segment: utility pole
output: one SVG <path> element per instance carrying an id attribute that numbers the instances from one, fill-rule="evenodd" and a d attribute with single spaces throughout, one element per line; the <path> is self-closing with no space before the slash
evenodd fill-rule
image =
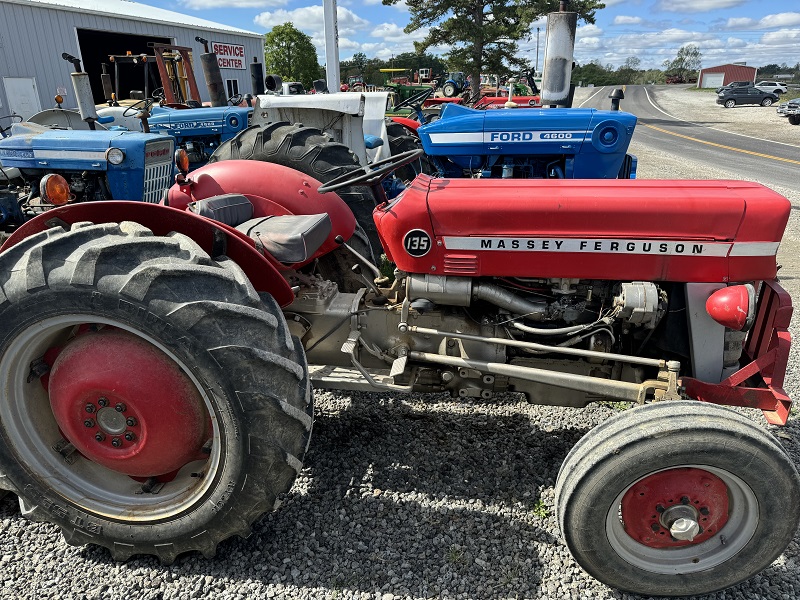
<path id="1" fill-rule="evenodd" d="M 329 91 L 332 93 L 340 91 L 340 86 L 338 33 L 337 5 L 336 0 L 323 0 L 324 18 L 324 27 L 326 42 L 326 81 Z"/>
<path id="2" fill-rule="evenodd" d="M 538 71 L 539 49 L 539 41 L 540 27 L 536 27 L 537 33 L 537 37 L 536 54 L 535 71 L 534 69 L 535 75 L 538 75 Z"/>

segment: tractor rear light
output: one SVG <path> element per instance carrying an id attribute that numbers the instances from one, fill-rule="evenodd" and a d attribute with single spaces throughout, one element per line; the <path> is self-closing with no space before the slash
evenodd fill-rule
<path id="1" fill-rule="evenodd" d="M 755 288 L 750 284 L 733 285 L 718 290 L 711 295 L 706 302 L 706 310 L 713 320 L 727 328 L 738 331 L 748 331 L 754 322 L 756 305 L 755 298 Z"/>
<path id="2" fill-rule="evenodd" d="M 71 194 L 69 184 L 63 176 L 56 174 L 48 174 L 41 179 L 40 184 L 40 194 L 43 200 L 53 205 L 58 206 L 66 204 L 69 200 Z"/>
<path id="3" fill-rule="evenodd" d="M 188 153 L 184 149 L 180 148 L 181 149 L 176 150 L 174 156 L 175 163 L 179 172 L 183 175 L 186 175 L 189 171 L 189 165 L 190 165 Z"/>
<path id="4" fill-rule="evenodd" d="M 110 164 L 114 165 L 118 165 L 122 163 L 125 159 L 125 155 L 124 151 L 118 148 L 114 148 L 112 147 L 107 150 L 105 155 L 106 159 Z"/>

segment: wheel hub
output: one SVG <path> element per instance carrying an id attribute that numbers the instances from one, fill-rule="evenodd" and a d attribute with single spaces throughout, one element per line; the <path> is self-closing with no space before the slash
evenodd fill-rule
<path id="1" fill-rule="evenodd" d="M 728 520 L 729 504 L 727 488 L 724 482 L 714 474 L 699 468 L 682 467 L 661 471 L 641 479 L 628 489 L 621 501 L 621 516 L 626 533 L 636 541 L 652 548 L 675 548 L 700 543 L 716 535 Z"/>
<path id="2" fill-rule="evenodd" d="M 208 438 L 207 415 L 202 398 L 190 378 L 165 353 L 133 334 L 119 329 L 80 334 L 61 351 L 51 368 L 48 386 L 51 406 L 57 423 L 64 435 L 84 457 L 115 471 L 136 477 L 149 477 L 167 474 L 202 456 L 202 445 Z"/>

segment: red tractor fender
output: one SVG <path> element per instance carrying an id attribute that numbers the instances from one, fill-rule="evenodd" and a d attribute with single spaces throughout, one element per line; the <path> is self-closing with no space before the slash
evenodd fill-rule
<path id="1" fill-rule="evenodd" d="M 105 201 L 74 204 L 47 211 L 24 224 L 5 241 L 0 250 L 5 251 L 25 239 L 54 226 L 90 221 L 96 223 L 115 223 L 123 221 L 133 221 L 151 229 L 156 236 L 164 236 L 173 231 L 187 235 L 212 257 L 224 254 L 240 266 L 257 291 L 270 293 L 282 307 L 293 302 L 294 295 L 288 283 L 279 270 L 282 266 L 273 259 L 258 252 L 253 240 L 233 228 L 186 211 L 160 205 L 134 201 Z"/>
<path id="2" fill-rule="evenodd" d="M 392 121 L 396 123 L 400 124 L 404 126 L 415 133 L 421 124 L 416 120 L 405 117 L 392 117 Z"/>

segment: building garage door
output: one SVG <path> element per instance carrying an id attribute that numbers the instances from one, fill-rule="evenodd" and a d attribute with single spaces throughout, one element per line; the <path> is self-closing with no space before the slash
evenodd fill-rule
<path id="1" fill-rule="evenodd" d="M 717 88 L 722 86 L 724 81 L 725 73 L 704 73 L 701 86 L 703 88 Z"/>

